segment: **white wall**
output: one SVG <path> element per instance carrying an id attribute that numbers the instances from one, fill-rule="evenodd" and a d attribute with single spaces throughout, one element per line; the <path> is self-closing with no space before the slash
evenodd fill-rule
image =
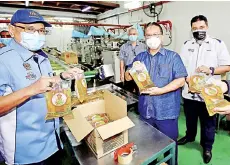
<path id="1" fill-rule="evenodd" d="M 56 48 L 60 51 L 66 51 L 67 49 L 67 44 L 69 44 L 70 43 L 72 38 L 72 34 L 73 26 L 66 26 L 62 27 L 54 27 L 52 30 L 51 34 L 46 36 L 46 45 L 49 47 L 58 47 Z"/>
<path id="2" fill-rule="evenodd" d="M 208 33 L 213 36 L 222 40 L 225 42 L 230 52 L 230 17 L 229 19 L 230 13 L 230 2 L 190 2 L 182 2 L 176 1 L 178 2 L 172 2 L 164 4 L 163 10 L 160 16 L 160 20 L 170 20 L 173 25 L 173 42 L 168 48 L 172 49 L 179 52 L 181 47 L 183 43 L 191 37 L 190 28 L 190 21 L 192 17 L 196 15 L 201 14 L 205 15 L 208 19 L 209 23 L 209 29 Z M 99 21 L 101 23 L 109 23 L 118 24 L 118 19 L 120 24 L 130 24 L 128 23 L 139 19 L 142 20 L 140 23 L 146 23 L 154 20 L 154 18 L 149 17 L 144 14 L 143 10 L 133 12 L 121 15 L 119 17 L 114 17 Z"/>

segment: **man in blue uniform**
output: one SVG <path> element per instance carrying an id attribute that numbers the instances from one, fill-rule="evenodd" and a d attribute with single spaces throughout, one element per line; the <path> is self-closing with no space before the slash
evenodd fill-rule
<path id="1" fill-rule="evenodd" d="M 46 32 L 45 27 L 50 27 L 51 25 L 44 21 L 43 17 L 38 13 L 32 10 L 26 10 L 25 9 L 16 11 L 12 17 L 9 32 L 13 39 L 6 47 L 0 49 L 0 113 L 11 113 L 11 120 L 7 120 L 4 124 L 6 127 L 1 133 L 1 137 L 0 139 L 3 145 L 0 146 L 1 151 L 5 159 L 7 164 L 32 164 L 41 165 L 58 164 L 61 162 L 53 162 L 57 157 L 58 152 L 62 147 L 59 136 L 59 119 L 51 120 L 45 120 L 47 109 L 44 93 L 52 89 L 53 84 L 60 81 L 60 77 L 53 77 L 52 69 L 47 55 L 40 50 L 45 43 L 45 38 Z M 75 68 L 61 74 L 62 79 L 72 77 L 70 75 L 79 71 Z M 12 141 L 5 141 L 9 138 Z M 7 128 L 8 124 L 11 126 Z M 6 137 L 2 137 L 3 134 Z"/>
<path id="2" fill-rule="evenodd" d="M 139 97 L 139 105 L 138 109 L 142 119 L 151 125 L 155 127 L 163 133 L 168 136 L 176 142 L 178 135 L 178 119 L 180 111 L 181 87 L 184 85 L 187 74 L 185 67 L 179 55 L 175 52 L 166 49 L 162 47 L 163 30 L 159 24 L 155 23 L 151 23 L 146 26 L 145 33 L 146 43 L 149 49 L 145 52 L 141 53 L 135 57 L 134 61 L 140 61 L 144 63 L 150 75 L 151 79 L 156 86 L 145 91 L 142 91 L 142 93 Z M 128 72 L 125 73 L 126 80 L 130 80 L 132 79 Z"/>

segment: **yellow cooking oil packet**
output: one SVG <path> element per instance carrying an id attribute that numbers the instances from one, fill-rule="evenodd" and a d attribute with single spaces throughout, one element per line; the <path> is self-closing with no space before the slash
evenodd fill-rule
<path id="1" fill-rule="evenodd" d="M 205 77 L 204 75 L 194 75 L 190 77 L 189 86 L 189 91 L 193 93 L 201 93 L 202 89 L 205 85 L 206 84 Z"/>
<path id="2" fill-rule="evenodd" d="M 69 81 L 61 81 L 60 84 L 55 84 L 52 90 L 48 92 L 47 91 L 45 95 L 47 104 L 47 110 L 46 120 L 51 120 L 49 119 L 57 118 L 69 115 L 69 117 L 73 117 L 71 110 L 71 91 L 70 86 L 71 88 L 71 82 Z"/>
<path id="3" fill-rule="evenodd" d="M 83 71 L 80 73 L 78 73 L 74 75 L 75 79 L 75 91 L 78 98 L 80 102 L 83 102 L 87 97 L 87 84 L 84 76 L 84 72 Z"/>
<path id="4" fill-rule="evenodd" d="M 139 61 L 135 61 L 133 64 L 132 68 L 129 71 L 130 74 L 140 90 L 141 91 L 143 91 L 144 90 L 155 86 L 153 82 L 152 82 L 149 74 L 147 69 L 145 65 Z"/>
<path id="5" fill-rule="evenodd" d="M 100 114 L 96 114 L 90 115 L 86 117 L 87 121 L 95 128 L 97 128 L 110 122 L 110 120 L 107 114 L 106 113 L 102 113 Z"/>
<path id="6" fill-rule="evenodd" d="M 215 115 L 214 108 L 219 107 L 224 107 L 228 105 L 230 105 L 230 104 L 226 99 L 225 101 L 223 93 L 220 87 L 213 84 L 208 84 L 210 85 L 204 85 L 206 86 L 202 88 L 202 92 L 201 93 L 204 99 L 209 115 L 210 116 L 211 116 Z"/>

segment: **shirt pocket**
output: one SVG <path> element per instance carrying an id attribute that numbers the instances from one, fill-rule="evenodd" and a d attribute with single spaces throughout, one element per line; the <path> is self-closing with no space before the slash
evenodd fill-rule
<path id="1" fill-rule="evenodd" d="M 163 78 L 164 78 L 168 79 L 170 75 L 170 66 L 167 64 L 162 64 L 158 66 L 157 69 L 157 73 L 158 77 Z"/>
<path id="2" fill-rule="evenodd" d="M 169 85 L 170 73 L 171 73 L 170 70 L 170 66 L 167 64 L 162 64 L 157 67 L 157 71 L 158 83 L 157 82 L 158 86 L 158 87 L 162 87 L 167 85 L 168 83 Z"/>
<path id="3" fill-rule="evenodd" d="M 207 49 L 205 53 L 205 59 L 202 61 L 204 62 L 206 66 L 213 67 L 217 67 L 218 65 L 218 59 L 217 52 L 212 50 Z"/>

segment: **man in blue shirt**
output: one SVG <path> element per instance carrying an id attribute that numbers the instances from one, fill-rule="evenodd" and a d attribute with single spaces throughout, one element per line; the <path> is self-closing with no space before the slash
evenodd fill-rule
<path id="1" fill-rule="evenodd" d="M 59 119 L 51 120 L 44 120 L 47 112 L 47 106 L 44 94 L 47 91 L 51 90 L 54 84 L 60 81 L 60 79 L 71 78 L 72 74 L 78 72 L 79 70 L 75 68 L 63 73 L 59 76 L 52 77 L 53 75 L 52 69 L 48 57 L 41 49 L 45 43 L 45 38 L 46 32 L 45 27 L 50 27 L 51 25 L 44 21 L 43 17 L 38 13 L 32 10 L 23 9 L 16 11 L 12 17 L 9 27 L 9 32 L 13 39 L 11 41 L 6 47 L 0 49 L 0 114 L 11 115 L 9 120 L 6 120 L 0 124 L 5 126 L 4 131 L 2 127 L 0 139 L 1 144 L 0 149 L 5 159 L 7 164 L 32 164 L 36 163 L 36 165 L 57 165 L 61 162 L 53 162 L 55 156 L 57 156 L 62 147 L 59 136 Z"/>
<path id="2" fill-rule="evenodd" d="M 159 24 L 155 23 L 149 23 L 145 29 L 146 44 L 150 49 L 136 56 L 133 62 L 138 61 L 144 63 L 150 75 L 151 79 L 156 86 L 141 92 L 141 94 L 139 97 L 139 110 L 141 118 L 146 122 L 150 124 L 168 136 L 176 142 L 178 135 L 178 120 L 180 109 L 181 91 L 181 87 L 184 85 L 187 74 L 185 67 L 179 55 L 175 52 L 166 49 L 162 47 L 163 30 Z M 129 73 L 127 71 L 125 75 L 127 81 L 132 79 Z"/>

